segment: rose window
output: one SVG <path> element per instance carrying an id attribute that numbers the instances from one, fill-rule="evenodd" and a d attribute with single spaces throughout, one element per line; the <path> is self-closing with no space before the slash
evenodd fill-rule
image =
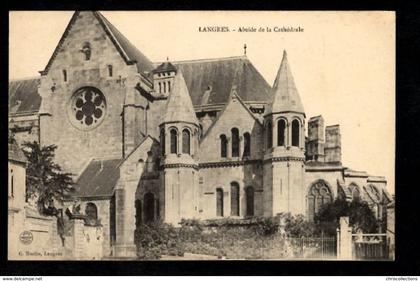
<path id="1" fill-rule="evenodd" d="M 73 123 L 80 128 L 89 129 L 97 126 L 101 122 L 105 115 L 106 105 L 105 98 L 103 94 L 97 89 L 92 87 L 83 87 L 76 91 L 73 97 L 71 107 L 71 114 Z"/>

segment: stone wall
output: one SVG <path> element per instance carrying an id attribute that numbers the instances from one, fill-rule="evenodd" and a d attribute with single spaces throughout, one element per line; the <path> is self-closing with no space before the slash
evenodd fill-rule
<path id="1" fill-rule="evenodd" d="M 217 218 L 216 211 L 216 189 L 221 188 L 224 193 L 224 216 L 227 217 L 231 216 L 231 183 L 234 182 L 239 184 L 240 208 L 240 218 L 246 215 L 246 203 L 245 188 L 251 185 L 254 189 L 254 214 L 258 216 L 262 216 L 264 212 L 263 185 L 263 169 L 261 164 L 246 164 L 234 166 L 222 165 L 217 167 L 205 168 L 200 169 L 198 182 L 199 186 L 199 193 L 200 197 L 198 201 L 198 207 L 200 218 L 204 219 Z"/>
<path id="2" fill-rule="evenodd" d="M 262 159 L 263 147 L 262 128 L 261 124 L 257 122 L 243 106 L 238 99 L 232 99 L 227 106 L 220 117 L 207 133 L 200 143 L 200 163 L 236 160 L 241 160 L 242 158 L 244 147 L 244 139 L 243 134 L 247 132 L 251 134 L 251 154 L 249 159 Z M 240 142 L 240 157 L 232 157 L 231 148 L 232 144 L 231 137 L 231 132 L 232 128 L 236 128 L 239 130 Z M 222 134 L 226 135 L 228 141 L 227 158 L 221 158 L 220 149 L 221 151 L 220 138 Z"/>
<path id="3" fill-rule="evenodd" d="M 92 260 L 99 260 L 103 258 L 103 230 L 101 226 L 89 226 L 85 225 L 83 220 L 79 219 L 74 219 L 76 220 L 72 220 L 73 226 L 73 246 L 72 253 L 73 259 Z"/>
<path id="4" fill-rule="evenodd" d="M 57 162 L 66 170 L 78 174 L 90 158 L 122 155 L 123 144 L 121 115 L 127 90 L 127 77 L 134 77 L 137 70 L 135 65 L 128 66 L 124 61 L 96 18 L 91 12 L 80 12 L 76 20 L 66 35 L 66 38 L 60 47 L 47 74 L 42 76 L 39 92 L 42 97 L 42 102 L 40 111 L 41 141 L 42 145 L 54 144 L 58 146 L 56 153 Z M 94 129 L 81 129 L 79 125 L 71 121 L 73 110 L 71 106 L 73 94 L 76 90 L 85 86 L 91 86 L 101 90 L 106 100 L 106 106 L 105 115 L 102 122 Z M 87 41 L 91 47 L 91 60 L 85 60 L 84 55 L 80 50 Z M 114 74 L 110 77 L 108 71 L 108 65 L 112 65 Z M 67 81 L 64 81 L 63 70 L 67 71 Z"/>
<path id="5" fill-rule="evenodd" d="M 99 200 L 98 199 L 94 200 L 87 200 L 82 201 L 81 205 L 81 209 L 83 213 L 84 213 L 86 206 L 87 203 L 92 203 L 96 205 L 98 218 L 99 219 L 102 226 L 102 247 L 102 253 L 109 256 L 111 254 L 110 243 L 110 199 L 103 199 Z"/>
<path id="6" fill-rule="evenodd" d="M 308 122 L 308 134 L 306 150 L 307 160 L 311 160 L 323 162 L 324 160 L 324 118 L 320 115 L 321 116 L 311 117 Z"/>
<path id="7" fill-rule="evenodd" d="M 9 116 L 9 127 L 14 134 L 15 139 L 18 145 L 21 147 L 23 143 L 28 142 L 35 142 L 33 141 L 39 142 L 39 121 L 38 114 L 34 113 L 34 114 L 21 115 L 17 115 Z"/>
<path id="8" fill-rule="evenodd" d="M 26 207 L 23 220 L 19 222 L 15 220 L 15 226 L 9 229 L 10 239 L 14 239 L 16 252 L 9 252 L 9 259 L 16 260 L 57 260 L 64 258 L 64 249 L 62 246 L 60 238 L 57 233 L 57 219 L 53 217 L 42 216 L 38 214 L 36 210 Z"/>
<path id="9" fill-rule="evenodd" d="M 331 126 L 327 126 L 325 129 L 325 145 L 324 149 L 325 157 L 325 162 L 341 162 L 341 137 L 339 125 L 335 125 Z"/>

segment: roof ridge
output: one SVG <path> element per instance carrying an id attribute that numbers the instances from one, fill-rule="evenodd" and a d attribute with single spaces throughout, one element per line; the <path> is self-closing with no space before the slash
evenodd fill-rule
<path id="1" fill-rule="evenodd" d="M 223 115 L 226 110 L 232 101 L 234 96 L 237 99 L 241 105 L 252 117 L 255 120 L 261 125 L 261 121 L 253 114 L 242 99 L 237 92 L 237 88 L 233 85 L 229 94 L 229 97 L 225 104 L 215 119 L 211 124 L 204 134 L 202 138 L 203 141 L 209 134 L 212 128 L 213 128 Z"/>
<path id="2" fill-rule="evenodd" d="M 123 47 L 116 37 L 116 34 L 113 34 L 117 31 L 121 34 L 117 34 L 124 37 L 129 41 L 109 20 L 98 11 L 94 11 L 93 13 L 98 15 L 100 18 L 104 23 L 110 34 L 118 45 L 124 55 L 127 60 L 130 60 L 130 58 L 127 52 Z"/>
<path id="3" fill-rule="evenodd" d="M 221 61 L 239 59 L 248 60 L 249 62 L 249 59 L 243 56 L 231 56 L 229 57 L 210 58 L 202 59 L 195 59 L 187 60 L 169 61 L 172 63 L 195 63 L 206 62 Z M 153 62 L 153 64 L 161 64 L 165 62 L 166 61 L 161 61 L 157 62 Z"/>
<path id="4" fill-rule="evenodd" d="M 26 76 L 28 77 L 17 78 L 9 79 L 8 82 L 22 81 L 33 80 L 38 80 L 42 78 L 38 76 Z"/>

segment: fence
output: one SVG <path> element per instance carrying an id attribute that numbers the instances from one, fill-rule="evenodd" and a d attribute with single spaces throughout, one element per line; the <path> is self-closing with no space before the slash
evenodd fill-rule
<path id="1" fill-rule="evenodd" d="M 186 251 L 190 253 L 216 255 L 223 256 L 227 259 L 281 259 L 285 260 L 302 259 L 336 259 L 337 247 L 337 242 L 335 237 L 295 238 L 286 237 L 279 235 L 274 235 L 270 237 L 261 237 L 260 239 L 250 238 L 234 239 L 223 237 L 215 243 L 208 241 L 201 241 L 193 243 L 188 243 Z"/>
<path id="2" fill-rule="evenodd" d="M 315 259 L 336 259 L 337 255 L 337 243 L 336 238 L 332 237 L 317 237 L 315 238 L 290 238 L 288 239 L 291 243 L 296 252 L 294 254 L 294 258 Z"/>
<path id="3" fill-rule="evenodd" d="M 386 234 L 352 234 L 353 248 L 353 258 L 360 260 L 374 260 L 389 259 L 389 245 L 388 241 Z"/>

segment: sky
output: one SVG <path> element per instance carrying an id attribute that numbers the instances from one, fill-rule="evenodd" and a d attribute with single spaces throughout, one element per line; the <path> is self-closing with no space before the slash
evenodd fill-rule
<path id="1" fill-rule="evenodd" d="M 343 165 L 355 170 L 367 171 L 370 175 L 381 175 L 387 178 L 389 191 L 394 194 L 395 132 L 395 14 L 391 12 L 264 12 L 240 11 L 236 12 L 216 11 L 198 12 L 174 11 L 162 12 L 106 11 L 103 15 L 152 61 L 183 60 L 239 56 L 244 54 L 243 44 L 247 45 L 247 57 L 271 86 L 282 59 L 283 50 L 287 51 L 289 64 L 308 119 L 321 113 L 327 125 L 340 124 Z M 32 12 L 12 11 L 9 18 L 9 80 L 37 76 L 39 71 L 44 69 L 71 17 L 73 12 L 53 11 Z M 227 26 L 231 32 L 199 32 L 199 28 L 209 26 Z M 239 32 L 239 27 L 271 28 L 272 32 Z M 275 27 L 300 27 L 304 32 L 274 32 Z"/>

